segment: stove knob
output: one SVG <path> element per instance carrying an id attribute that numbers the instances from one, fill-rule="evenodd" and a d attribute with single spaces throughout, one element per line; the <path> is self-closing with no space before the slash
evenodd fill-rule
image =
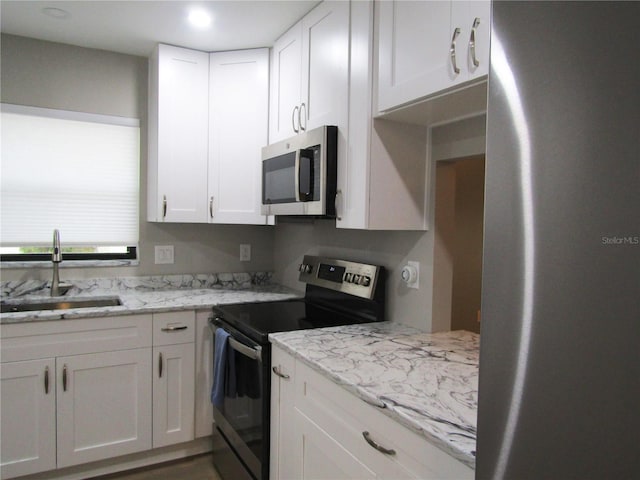
<path id="1" fill-rule="evenodd" d="M 371 281 L 370 277 L 366 276 L 362 276 L 360 280 L 360 285 L 367 286 L 369 286 L 371 282 Z"/>
<path id="2" fill-rule="evenodd" d="M 310 274 L 312 272 L 313 268 L 312 266 L 307 264 L 308 265 L 304 265 L 304 273 Z"/>
<path id="3" fill-rule="evenodd" d="M 345 273 L 344 276 L 344 281 L 347 283 L 351 283 L 352 279 L 352 274 L 350 273 Z"/>
<path id="4" fill-rule="evenodd" d="M 356 274 L 354 274 L 352 278 L 352 283 L 357 284 L 359 284 L 360 279 L 360 275 Z"/>
<path id="5" fill-rule="evenodd" d="M 305 268 L 305 264 L 302 264 L 302 262 L 299 266 L 299 272 L 303 272 Z"/>

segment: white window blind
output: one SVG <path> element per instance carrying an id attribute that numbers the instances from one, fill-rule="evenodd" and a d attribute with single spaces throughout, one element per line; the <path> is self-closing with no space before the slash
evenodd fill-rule
<path id="1" fill-rule="evenodd" d="M 139 120 L 133 119 L 2 104 L 0 132 L 1 150 L 0 214 L 1 218 L 0 245 L 9 247 L 26 245 L 47 246 L 51 244 L 53 228 L 60 229 L 63 245 L 138 245 L 139 175 Z"/>

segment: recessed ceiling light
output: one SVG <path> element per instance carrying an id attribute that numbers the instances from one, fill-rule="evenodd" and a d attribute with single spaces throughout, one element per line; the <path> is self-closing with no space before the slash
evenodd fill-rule
<path id="1" fill-rule="evenodd" d="M 194 10 L 190 11 L 188 18 L 192 25 L 198 28 L 204 28 L 208 27 L 211 23 L 211 17 L 205 10 L 199 9 Z"/>
<path id="2" fill-rule="evenodd" d="M 59 8 L 51 7 L 47 7 L 42 9 L 42 13 L 53 18 L 60 19 L 65 19 L 70 17 L 72 15 L 67 11 Z"/>

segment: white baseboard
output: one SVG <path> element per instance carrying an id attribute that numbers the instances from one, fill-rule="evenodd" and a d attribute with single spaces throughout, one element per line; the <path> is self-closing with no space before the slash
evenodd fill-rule
<path id="1" fill-rule="evenodd" d="M 211 437 L 203 437 L 190 442 L 160 448 L 91 463 L 20 477 L 20 480 L 82 480 L 98 476 L 120 472 L 183 458 L 212 451 Z"/>

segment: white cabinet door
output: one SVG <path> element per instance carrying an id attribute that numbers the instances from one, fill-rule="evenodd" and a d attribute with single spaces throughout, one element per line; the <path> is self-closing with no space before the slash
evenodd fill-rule
<path id="1" fill-rule="evenodd" d="M 209 54 L 166 45 L 159 45 L 150 60 L 149 105 L 149 168 L 148 221 L 207 223 L 208 106 Z"/>
<path id="2" fill-rule="evenodd" d="M 457 0 L 452 2 L 451 13 L 451 21 L 452 33 L 455 28 L 460 28 L 460 41 L 457 45 L 457 55 L 461 72 L 455 81 L 460 83 L 488 75 L 490 39 L 490 20 L 491 2 L 486 0 Z"/>
<path id="3" fill-rule="evenodd" d="M 153 386 L 153 448 L 159 447 L 187 441 L 194 439 L 194 416 L 195 348 L 193 343 L 182 344 L 154 347 Z"/>
<path id="4" fill-rule="evenodd" d="M 272 52 L 272 70 L 270 100 L 270 128 L 269 139 L 270 143 L 292 136 L 302 131 L 325 125 L 336 125 L 339 129 L 339 156 L 346 154 L 346 139 L 348 123 L 349 35 L 350 2 L 341 1 L 324 1 L 317 6 L 297 24 L 275 42 Z"/>
<path id="5" fill-rule="evenodd" d="M 1 425 L 0 478 L 9 478 L 49 470 L 56 468 L 55 379 L 55 359 L 49 359 L 6 363 L 0 364 L 0 421 Z"/>
<path id="6" fill-rule="evenodd" d="M 302 48 L 302 24 L 298 23 L 277 40 L 272 48 L 271 67 L 270 104 L 269 139 L 270 144 L 294 135 L 298 127 L 298 115 L 301 96 Z"/>
<path id="7" fill-rule="evenodd" d="M 260 214 L 261 200 L 261 148 L 268 143 L 268 92 L 269 53 L 267 48 L 261 49 L 214 53 L 210 55 L 210 83 L 209 100 L 210 104 L 209 181 L 209 223 L 267 224 L 267 217 Z"/>
<path id="8" fill-rule="evenodd" d="M 343 136 L 348 120 L 349 44 L 349 2 L 341 1 L 324 1 L 302 19 L 302 64 L 301 105 L 301 128 L 308 130 L 325 125 L 335 125 L 339 127 L 339 131 Z"/>
<path id="9" fill-rule="evenodd" d="M 411 1 L 391 0 L 378 2 L 379 51 L 378 92 L 378 110 L 382 112 L 404 105 L 484 76 L 488 73 L 490 16 L 490 1 L 483 0 L 453 1 Z"/>
<path id="10" fill-rule="evenodd" d="M 295 390 L 294 386 L 295 374 L 295 359 L 277 347 L 273 345 L 272 352 L 271 391 L 270 446 L 270 477 L 274 479 L 292 479 L 299 478 L 300 464 L 300 456 L 296 454 L 301 450 L 294 432 L 294 406 Z"/>
<path id="11" fill-rule="evenodd" d="M 404 1 L 394 0 L 378 2 L 379 10 L 378 22 L 379 30 L 379 64 L 378 109 L 384 111 L 424 96 L 429 92 L 433 92 L 446 88 L 450 81 L 448 74 L 450 63 L 448 46 L 450 26 L 451 4 L 447 1 Z"/>
<path id="12" fill-rule="evenodd" d="M 138 349 L 62 357 L 56 358 L 57 403 L 57 455 L 59 468 L 151 449 L 151 348 Z"/>

